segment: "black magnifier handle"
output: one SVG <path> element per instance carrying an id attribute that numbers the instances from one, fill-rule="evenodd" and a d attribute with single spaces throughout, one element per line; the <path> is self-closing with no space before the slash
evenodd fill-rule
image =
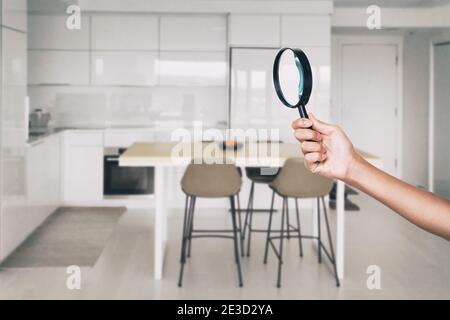
<path id="1" fill-rule="evenodd" d="M 304 105 L 299 105 L 298 108 L 299 113 L 301 118 L 304 118 L 309 119 L 309 117 L 307 113 L 306 109 Z"/>
<path id="2" fill-rule="evenodd" d="M 306 109 L 304 105 L 299 105 L 298 107 L 299 115 L 300 113 L 300 118 L 310 119 L 309 118 L 309 117 L 306 111 Z M 312 126 L 311 126 L 306 129 L 312 129 Z"/>

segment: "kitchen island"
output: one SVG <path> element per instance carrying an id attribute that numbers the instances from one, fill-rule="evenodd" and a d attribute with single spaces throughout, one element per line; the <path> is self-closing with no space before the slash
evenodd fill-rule
<path id="1" fill-rule="evenodd" d="M 236 165 L 241 167 L 282 166 L 286 159 L 293 157 L 302 157 L 299 145 L 294 143 L 250 143 L 235 151 L 224 153 L 221 148 L 217 148 L 209 143 L 195 142 L 197 143 L 134 143 L 119 159 L 119 166 L 142 167 L 155 166 L 155 188 L 154 192 L 155 200 L 154 263 L 154 279 L 162 279 L 163 275 L 164 256 L 167 237 L 167 211 L 166 207 L 167 183 L 167 173 L 170 168 L 188 165 L 198 155 L 203 155 L 206 148 L 214 149 L 215 153 L 210 152 L 202 159 L 210 162 L 221 161 L 225 158 L 232 160 Z M 336 225 L 336 261 L 339 279 L 344 279 L 345 247 L 345 183 L 339 180 L 337 182 Z M 382 168 L 382 160 L 373 155 L 357 150 L 365 159 L 376 167 Z M 179 150 L 189 151 L 183 153 Z"/>

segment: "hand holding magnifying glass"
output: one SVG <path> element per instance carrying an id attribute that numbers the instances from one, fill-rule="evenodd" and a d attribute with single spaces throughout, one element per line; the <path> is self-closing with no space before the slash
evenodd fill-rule
<path id="1" fill-rule="evenodd" d="M 302 144 L 302 149 L 305 156 L 305 164 L 312 171 L 330 178 L 336 178 L 342 180 L 374 197 L 410 221 L 422 228 L 438 235 L 450 241 L 450 202 L 433 194 L 405 183 L 377 169 L 365 160 L 355 151 L 351 142 L 342 130 L 338 127 L 324 123 L 312 117 L 313 131 L 304 121 L 296 120 L 293 125 L 297 138 Z M 283 48 L 278 53 L 275 59 L 273 74 L 275 89 L 278 97 L 285 106 L 298 109 L 301 118 L 309 118 L 305 107 L 309 100 L 312 88 L 312 78 L 311 67 L 305 54 L 299 49 Z M 311 139 L 312 131 L 320 136 Z M 427 208 L 425 215 L 423 208 Z"/>
<path id="2" fill-rule="evenodd" d="M 311 94 L 313 81 L 311 67 L 308 59 L 306 55 L 301 49 L 293 48 L 282 48 L 278 53 L 275 59 L 273 70 L 273 77 L 275 89 L 278 97 L 283 104 L 290 108 L 297 108 L 301 118 L 308 118 L 305 106 L 308 102 Z M 295 84 L 298 80 L 298 85 Z"/>

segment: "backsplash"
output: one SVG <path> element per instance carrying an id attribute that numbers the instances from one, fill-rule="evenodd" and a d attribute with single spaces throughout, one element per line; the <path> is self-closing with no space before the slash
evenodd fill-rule
<path id="1" fill-rule="evenodd" d="M 50 112 L 52 116 L 51 126 L 60 127 L 166 127 L 191 126 L 194 120 L 203 121 L 205 127 L 225 126 L 227 118 L 227 91 L 225 87 L 196 88 L 182 87 L 154 87 L 150 88 L 128 87 L 62 86 L 29 86 L 29 93 L 31 110 L 40 108 Z"/>

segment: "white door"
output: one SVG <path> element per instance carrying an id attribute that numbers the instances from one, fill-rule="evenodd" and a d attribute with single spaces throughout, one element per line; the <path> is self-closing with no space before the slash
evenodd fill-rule
<path id="1" fill-rule="evenodd" d="M 341 121 L 343 128 L 357 148 L 382 158 L 384 170 L 393 175 L 397 175 L 397 147 L 398 139 L 396 126 L 397 122 L 396 115 L 398 89 L 397 84 L 398 70 L 397 61 L 398 49 L 396 45 L 372 44 L 344 44 L 341 48 L 341 59 L 340 63 L 341 77 L 340 82 L 342 107 L 341 112 Z"/>
<path id="2" fill-rule="evenodd" d="M 433 165 L 434 169 L 433 180 L 433 191 L 440 195 L 450 199 L 450 149 L 448 146 L 448 141 L 450 137 L 450 83 L 450 43 L 434 45 L 434 116 L 432 138 L 434 140 Z"/>

